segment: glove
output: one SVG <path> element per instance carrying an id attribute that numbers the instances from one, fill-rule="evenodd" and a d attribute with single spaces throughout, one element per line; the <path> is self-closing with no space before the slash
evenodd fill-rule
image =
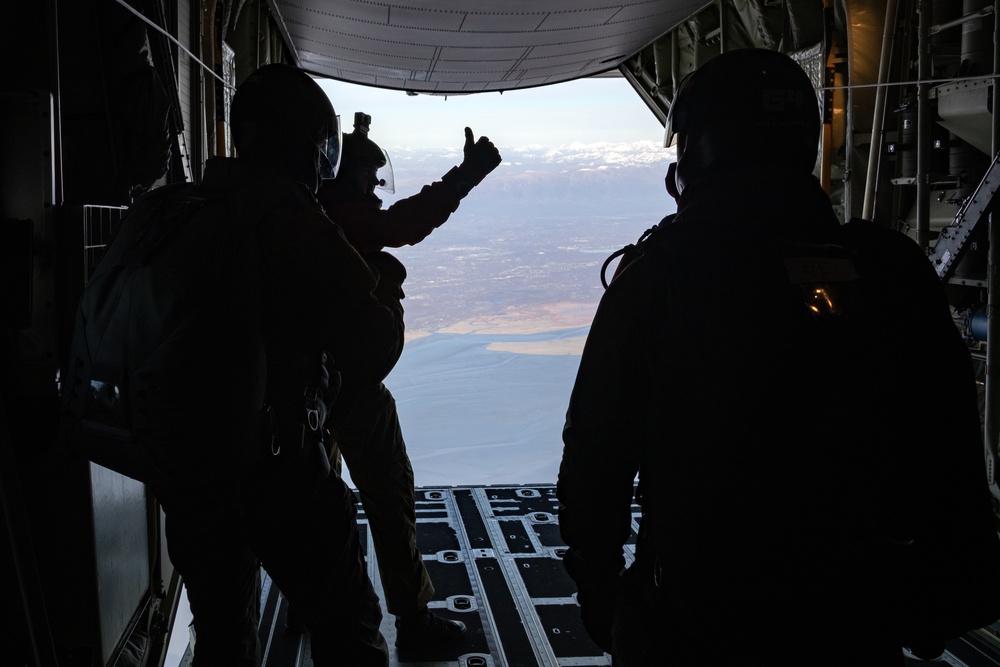
<path id="1" fill-rule="evenodd" d="M 479 137 L 479 141 L 474 141 L 475 135 L 472 134 L 472 128 L 468 126 L 465 130 L 465 158 L 458 167 L 464 172 L 473 185 L 479 185 L 487 175 L 500 164 L 500 152 L 487 137 Z"/>
<path id="2" fill-rule="evenodd" d="M 321 358 L 320 386 L 323 392 L 323 399 L 327 406 L 331 406 L 336 400 L 340 393 L 342 386 L 342 377 L 340 372 L 336 365 L 335 361 L 329 353 L 324 351 Z"/>
<path id="3" fill-rule="evenodd" d="M 405 281 L 407 273 L 404 265 L 395 256 L 383 251 L 364 253 L 362 256 L 366 263 L 377 272 L 377 277 L 380 283 L 388 283 L 398 287 Z"/>
<path id="4" fill-rule="evenodd" d="M 453 188 L 460 199 L 464 197 L 471 189 L 477 185 L 492 171 L 501 163 L 501 157 L 499 151 L 486 136 L 482 136 L 476 142 L 471 128 L 465 127 L 466 140 L 464 148 L 464 158 L 462 164 L 453 168 L 441 179 Z"/>
<path id="5" fill-rule="evenodd" d="M 621 590 L 620 579 L 616 578 L 603 581 L 596 581 L 580 587 L 577 596 L 581 609 L 581 615 L 584 626 L 588 634 L 601 649 L 608 653 L 612 653 L 612 633 L 619 603 Z"/>
<path id="6" fill-rule="evenodd" d="M 578 591 L 577 600 L 581 608 L 581 615 L 584 626 L 591 639 L 605 652 L 612 653 L 612 633 L 622 591 L 621 575 L 613 569 L 609 569 L 589 563 L 571 547 L 564 557 L 564 565 L 569 575 L 577 584 Z"/>
<path id="7" fill-rule="evenodd" d="M 474 135 L 470 127 L 465 127 L 464 161 L 458 166 L 472 186 L 478 185 L 482 180 L 500 164 L 502 158 L 498 150 L 486 136 L 481 136 L 478 141 L 474 141 Z"/>
<path id="8" fill-rule="evenodd" d="M 395 311 L 402 317 L 402 306 L 400 302 L 404 297 L 402 286 L 406 276 L 406 271 L 404 265 L 392 255 L 383 251 L 371 253 L 365 253 L 363 257 L 377 277 L 377 284 L 373 294 L 379 303 Z"/>

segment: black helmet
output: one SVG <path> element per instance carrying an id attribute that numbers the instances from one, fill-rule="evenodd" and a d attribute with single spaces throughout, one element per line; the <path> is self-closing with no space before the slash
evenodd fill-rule
<path id="1" fill-rule="evenodd" d="M 667 144 L 671 145 L 678 139 L 675 181 L 678 193 L 709 170 L 722 164 L 777 163 L 792 169 L 811 172 L 816 162 L 820 127 L 819 108 L 815 91 L 807 75 L 795 61 L 779 52 L 766 49 L 742 49 L 720 54 L 683 79 L 671 104 L 666 124 Z"/>
<path id="2" fill-rule="evenodd" d="M 263 66 L 250 75 L 238 88 L 233 98 L 230 113 L 234 143 L 239 154 L 249 147 L 251 153 L 259 148 L 245 146 L 244 128 L 248 124 L 261 128 L 267 140 L 266 155 L 252 156 L 279 161 L 277 165 L 300 179 L 309 177 L 303 172 L 303 146 L 320 150 L 324 177 L 331 178 L 339 157 L 339 123 L 330 99 L 318 84 L 304 72 L 292 66 L 278 63 Z M 310 158 L 315 172 L 315 153 Z"/>

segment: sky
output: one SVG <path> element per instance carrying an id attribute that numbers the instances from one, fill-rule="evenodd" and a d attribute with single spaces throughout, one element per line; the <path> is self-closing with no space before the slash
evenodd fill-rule
<path id="1" fill-rule="evenodd" d="M 409 96 L 400 91 L 389 91 L 322 79 L 317 80 L 331 98 L 335 109 L 341 117 L 344 132 L 351 132 L 354 112 L 362 111 L 372 116 L 372 133 L 378 132 L 380 146 L 388 150 L 393 148 L 422 149 L 461 148 L 464 141 L 464 126 L 470 126 L 477 137 L 485 134 L 499 147 L 558 146 L 603 141 L 618 143 L 653 140 L 662 143 L 663 127 L 623 78 L 600 78 L 580 80 L 536 88 L 495 93 L 441 96 L 425 95 Z"/>

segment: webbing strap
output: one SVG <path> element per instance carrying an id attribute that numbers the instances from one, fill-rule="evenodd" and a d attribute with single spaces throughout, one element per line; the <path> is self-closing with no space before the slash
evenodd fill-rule
<path id="1" fill-rule="evenodd" d="M 209 200 L 204 197 L 188 195 L 178 199 L 170 198 L 162 200 L 150 214 L 146 224 L 136 236 L 132 244 L 122 255 L 121 265 L 131 268 L 141 267 L 166 238 L 182 224 L 190 220 Z"/>

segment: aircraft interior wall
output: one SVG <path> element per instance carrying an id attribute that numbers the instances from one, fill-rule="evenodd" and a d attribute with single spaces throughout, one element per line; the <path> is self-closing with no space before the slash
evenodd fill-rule
<path id="1" fill-rule="evenodd" d="M 57 381 L 85 280 L 126 207 L 139 193 L 163 183 L 197 179 L 207 156 L 232 153 L 223 113 L 235 85 L 261 64 L 292 59 L 265 1 L 206 3 L 196 0 L 82 0 L 25 0 L 5 5 L 0 44 L 6 63 L 23 63 L 0 83 L 0 261 L 3 348 L 0 352 L 0 414 L 7 416 L 0 440 L 5 456 L 0 488 L 5 518 L 0 543 L 0 617 L 14 620 L 0 631 L 0 663 L 48 665 L 160 664 L 180 590 L 162 540 L 162 515 L 143 485 L 69 456 L 51 446 L 57 439 Z M 230 53 L 228 73 L 216 54 Z M 202 68 L 205 63 L 221 63 L 210 72 Z M 164 27 L 170 39 L 147 24 Z M 227 75 L 226 88 L 213 75 Z"/>
<path id="2" fill-rule="evenodd" d="M 0 408 L 2 412 L 0 496 L 5 518 L 0 551 L 4 554 L 0 585 L 0 616 L 6 620 L 0 635 L 0 660 L 3 664 L 90 665 L 113 663 L 128 643 L 124 637 L 141 638 L 150 615 L 150 597 L 161 587 L 156 545 L 157 518 L 140 484 L 78 460 L 55 447 L 58 425 L 57 377 L 84 278 L 86 224 L 103 227 L 99 216 L 129 203 L 136 187 L 147 187 L 163 176 L 169 148 L 164 106 L 166 90 L 153 67 L 144 25 L 112 0 L 60 1 L 7 3 L 1 28 L 4 62 L 20 64 L 0 84 L 0 236 L 3 283 L 0 289 L 3 345 L 0 355 Z"/>

